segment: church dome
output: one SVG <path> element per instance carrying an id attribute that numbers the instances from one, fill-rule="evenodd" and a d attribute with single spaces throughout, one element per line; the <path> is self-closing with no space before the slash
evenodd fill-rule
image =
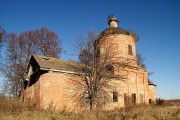
<path id="1" fill-rule="evenodd" d="M 121 28 L 117 27 L 111 27 L 109 28 L 108 28 L 103 31 L 98 35 L 97 40 L 99 40 L 103 38 L 104 37 L 108 36 L 112 34 L 119 34 L 130 35 L 128 34 L 130 33 L 125 30 Z"/>

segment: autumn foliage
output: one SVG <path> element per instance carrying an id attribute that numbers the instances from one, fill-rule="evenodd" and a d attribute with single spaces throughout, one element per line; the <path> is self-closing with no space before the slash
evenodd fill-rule
<path id="1" fill-rule="evenodd" d="M 23 82 L 25 78 L 26 74 L 26 69 L 30 58 L 32 54 L 38 54 L 51 57 L 59 57 L 60 54 L 62 50 L 61 47 L 61 42 L 62 41 L 58 40 L 58 36 L 53 32 L 46 28 L 41 28 L 33 31 L 23 32 L 18 35 L 14 33 L 11 33 L 7 35 L 5 43 L 3 46 L 4 51 L 5 49 L 4 58 L 3 56 L 4 61 L 0 61 L 2 62 L 0 67 L 2 72 L 4 75 L 6 80 L 6 84 L 8 91 L 16 97 L 20 96 L 22 94 L 23 86 Z"/>

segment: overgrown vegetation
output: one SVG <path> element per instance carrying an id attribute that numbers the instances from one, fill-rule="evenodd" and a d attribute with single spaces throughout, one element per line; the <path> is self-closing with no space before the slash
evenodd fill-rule
<path id="1" fill-rule="evenodd" d="M 143 58 L 141 54 L 137 54 L 136 57 L 136 61 L 138 66 L 144 69 L 146 69 L 146 65 L 144 63 L 145 60 L 144 56 Z"/>
<path id="2" fill-rule="evenodd" d="M 180 118 L 180 100 L 169 101 L 165 101 L 162 105 L 158 105 L 152 104 L 148 106 L 144 105 L 139 105 L 126 107 L 126 109 L 123 108 L 114 110 L 112 111 L 94 110 L 90 112 L 91 111 L 81 111 L 80 113 L 68 112 L 64 110 L 57 112 L 52 111 L 52 109 L 45 110 L 37 109 L 36 109 L 32 106 L 27 105 L 17 100 L 14 100 L 5 98 L 1 98 L 0 101 L 0 120 L 133 120 L 131 119 L 140 120 L 146 120 L 144 119 L 151 120 L 157 119 L 164 120 L 179 120 Z"/>
<path id="3" fill-rule="evenodd" d="M 156 104 L 159 105 L 163 105 L 165 101 L 164 99 L 159 98 L 157 99 L 156 100 Z"/>
<path id="4" fill-rule="evenodd" d="M 134 38 L 135 42 L 138 42 L 139 40 L 139 38 L 137 34 L 131 30 L 128 30 L 129 34 Z"/>

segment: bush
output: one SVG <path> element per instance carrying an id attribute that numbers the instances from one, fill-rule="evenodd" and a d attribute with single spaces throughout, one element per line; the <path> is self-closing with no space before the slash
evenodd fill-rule
<path id="1" fill-rule="evenodd" d="M 163 105 L 165 102 L 165 100 L 163 99 L 160 98 L 156 99 L 156 104 L 159 105 Z"/>

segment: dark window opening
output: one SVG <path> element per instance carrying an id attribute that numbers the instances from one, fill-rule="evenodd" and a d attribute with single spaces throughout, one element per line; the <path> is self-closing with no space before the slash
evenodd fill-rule
<path id="1" fill-rule="evenodd" d="M 114 67 L 111 65 L 110 65 L 106 66 L 107 73 L 108 72 L 112 74 L 114 74 Z"/>
<path id="2" fill-rule="evenodd" d="M 132 104 L 135 105 L 136 103 L 136 94 L 132 93 Z"/>
<path id="3" fill-rule="evenodd" d="M 132 55 L 132 46 L 130 45 L 128 45 L 128 55 Z"/>
<path id="4" fill-rule="evenodd" d="M 118 93 L 117 92 L 113 92 L 113 102 L 118 102 Z"/>
<path id="5" fill-rule="evenodd" d="M 149 104 L 153 103 L 152 102 L 152 99 L 149 99 Z"/>

